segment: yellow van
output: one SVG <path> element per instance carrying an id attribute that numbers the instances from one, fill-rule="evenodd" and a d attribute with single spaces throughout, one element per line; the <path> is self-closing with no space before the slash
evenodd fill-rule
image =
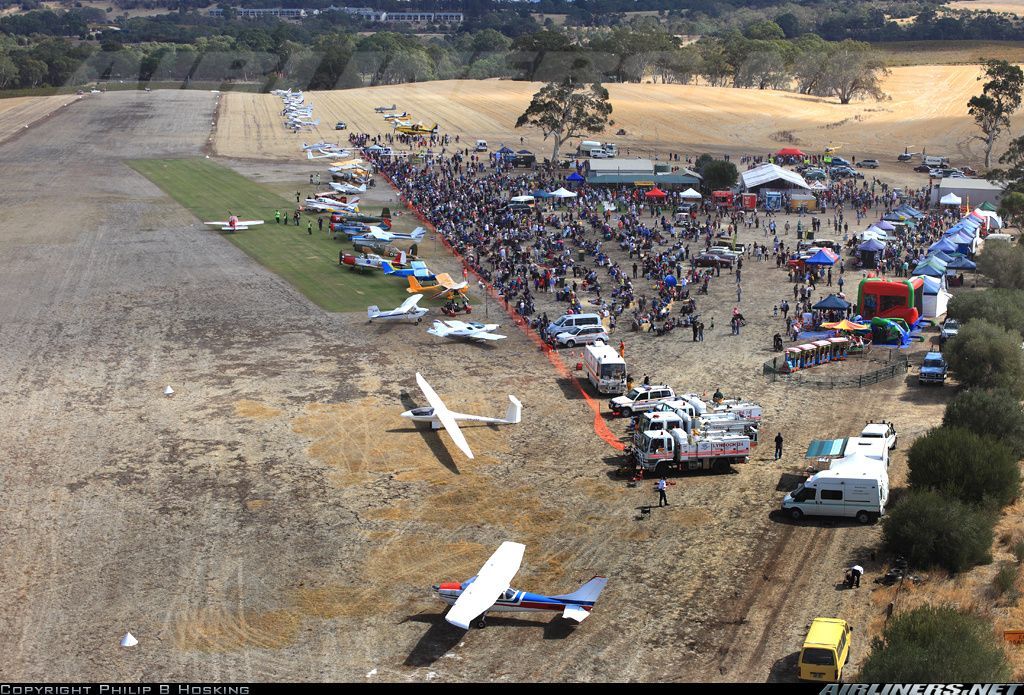
<path id="1" fill-rule="evenodd" d="M 851 627 L 845 620 L 834 618 L 816 618 L 812 623 L 805 639 L 798 662 L 798 676 L 801 680 L 825 682 L 839 682 L 842 678 L 842 673 L 849 657 Z"/>

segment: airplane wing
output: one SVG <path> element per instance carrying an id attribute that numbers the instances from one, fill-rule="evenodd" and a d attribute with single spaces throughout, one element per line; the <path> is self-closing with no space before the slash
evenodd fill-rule
<path id="1" fill-rule="evenodd" d="M 212 222 L 204 222 L 205 225 L 222 226 L 226 226 L 228 225 L 228 221 L 214 221 Z"/>
<path id="2" fill-rule="evenodd" d="M 408 313 L 415 310 L 419 301 L 423 298 L 423 294 L 416 294 L 406 299 L 398 308 L 397 311 L 404 313 Z"/>
<path id="3" fill-rule="evenodd" d="M 469 629 L 470 622 L 493 606 L 495 602 L 509 587 L 511 581 L 519 570 L 525 550 L 525 544 L 506 541 L 502 543 L 481 569 L 467 589 L 463 591 L 446 616 L 446 621 L 463 629 Z"/>
<path id="4" fill-rule="evenodd" d="M 472 333 L 469 337 L 475 340 L 480 339 L 484 340 L 493 341 L 501 340 L 506 338 L 506 336 L 493 333 L 485 332 L 478 332 Z"/>
<path id="5" fill-rule="evenodd" d="M 416 377 L 419 386 L 430 404 L 434 409 L 434 415 L 444 427 L 460 450 L 470 459 L 475 458 L 464 436 L 459 428 L 456 420 L 452 417 L 451 413 L 438 395 L 426 381 L 418 371 Z"/>
<path id="6" fill-rule="evenodd" d="M 236 223 L 240 226 L 252 226 L 264 224 L 264 220 L 240 220 Z"/>

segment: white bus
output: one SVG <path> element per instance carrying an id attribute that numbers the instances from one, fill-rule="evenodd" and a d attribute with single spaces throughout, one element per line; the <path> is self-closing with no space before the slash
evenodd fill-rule
<path id="1" fill-rule="evenodd" d="M 584 364 L 588 379 L 599 393 L 617 395 L 625 393 L 626 379 L 626 367 L 624 359 L 620 356 L 616 350 L 598 340 L 595 344 L 586 346 L 584 353 Z"/>

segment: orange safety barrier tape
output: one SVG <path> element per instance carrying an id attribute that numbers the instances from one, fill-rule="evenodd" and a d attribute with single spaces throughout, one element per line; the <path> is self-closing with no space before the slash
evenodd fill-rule
<path id="1" fill-rule="evenodd" d="M 527 325 L 526 321 L 509 306 L 488 281 L 484 281 L 466 262 L 462 256 L 450 245 L 448 241 L 419 209 L 404 197 L 401 191 L 385 173 L 377 172 L 396 192 L 402 202 L 432 234 L 439 238 L 445 248 L 458 260 L 462 263 L 464 271 L 472 274 L 485 289 L 506 312 L 517 326 L 543 351 L 554 368 L 562 376 L 568 379 L 584 399 L 594 414 L 593 427 L 596 435 L 618 451 L 624 451 L 625 445 L 610 430 L 602 415 L 599 403 L 586 392 L 579 381 L 562 359 L 560 355 Z"/>

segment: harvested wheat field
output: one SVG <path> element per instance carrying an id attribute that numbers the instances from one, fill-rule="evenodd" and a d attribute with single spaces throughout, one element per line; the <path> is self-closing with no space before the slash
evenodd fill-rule
<path id="1" fill-rule="evenodd" d="M 843 144 L 842 152 L 891 162 L 905 147 L 950 155 L 959 162 L 978 164 L 982 151 L 970 139 L 977 131 L 966 111 L 966 102 L 979 91 L 977 65 L 898 67 L 883 84 L 889 101 L 858 101 L 844 106 L 833 100 L 780 91 L 738 89 L 692 85 L 608 84 L 615 123 L 599 139 L 619 143 L 620 156 L 648 156 L 654 153 L 720 151 L 761 154 L 792 144 L 811 152 L 820 151 L 830 143 Z M 410 112 L 412 120 L 431 126 L 438 122 L 441 133 L 462 134 L 462 145 L 471 145 L 478 138 L 487 139 L 494 148 L 504 143 L 519 149 L 519 137 L 525 137 L 527 146 L 541 156 L 549 156 L 551 147 L 534 129 L 513 129 L 517 117 L 523 112 L 540 83 L 490 80 L 486 81 L 451 81 L 309 93 L 306 101 L 313 104 L 320 126 L 297 134 L 287 131 L 280 116 L 280 99 L 271 95 L 227 93 L 223 100 L 215 143 L 216 151 L 223 156 L 293 158 L 302 142 L 343 140 L 345 133 L 333 130 L 335 122 L 343 119 L 354 132 L 384 133 L 392 131 L 372 107 L 393 104 Z M 1024 113 L 1014 118 L 1014 132 L 1024 126 Z M 577 143 L 571 141 L 562 151 L 569 154 Z M 614 135 L 621 127 L 627 135 Z"/>
<path id="2" fill-rule="evenodd" d="M 990 11 L 998 13 L 1006 13 L 1019 15 L 1024 14 L 1024 0 L 997 0 L 993 2 L 986 0 L 955 0 L 946 4 L 949 8 L 959 10 L 986 11 Z"/>
<path id="3" fill-rule="evenodd" d="M 43 97 L 15 97 L 7 99 L 0 99 L 0 142 L 30 127 L 39 120 L 50 116 L 62 108 L 70 106 L 82 97 L 71 95 L 55 95 Z"/>

